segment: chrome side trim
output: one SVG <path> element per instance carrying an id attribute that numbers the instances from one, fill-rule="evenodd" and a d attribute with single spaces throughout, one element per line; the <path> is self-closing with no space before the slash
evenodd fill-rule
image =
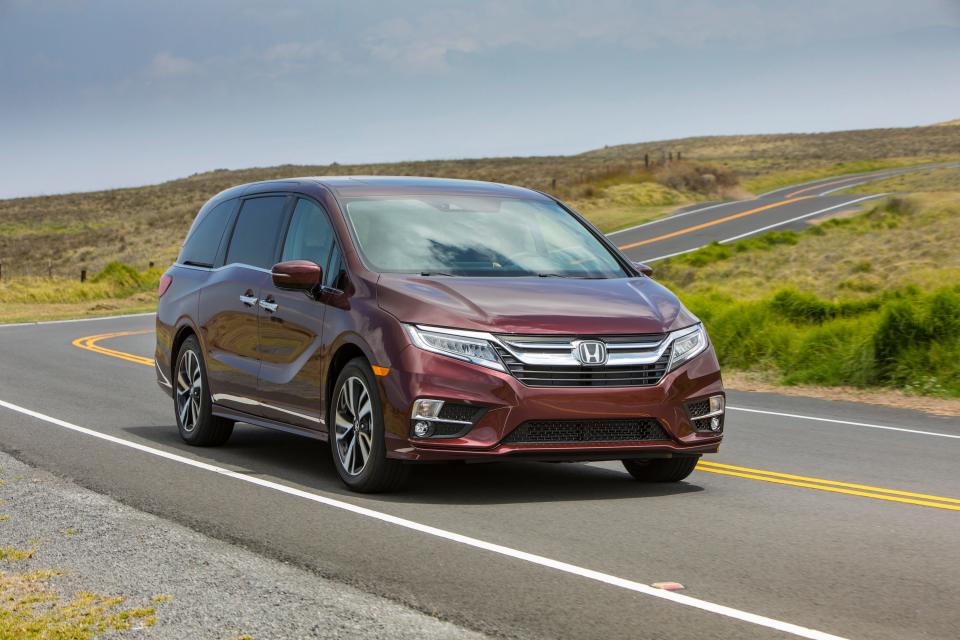
<path id="1" fill-rule="evenodd" d="M 435 417 L 412 417 L 410 421 L 415 422 L 421 421 L 430 422 L 451 423 L 455 424 L 470 425 L 472 426 L 475 423 L 468 421 L 451 419 L 447 419 Z"/>
<path id="2" fill-rule="evenodd" d="M 230 263 L 216 268 L 210 267 L 205 267 L 194 265 L 188 265 L 177 262 L 172 266 L 188 269 L 211 272 L 216 272 L 233 267 L 242 267 L 265 273 L 272 273 L 272 270 L 259 267 L 243 263 Z"/>
<path id="3" fill-rule="evenodd" d="M 262 407 L 320 424 L 326 424 L 323 419 L 308 415 L 266 403 L 247 397 L 221 393 L 219 394 L 212 394 L 212 401 L 217 402 L 224 400 L 231 401 L 240 404 L 257 407 Z"/>

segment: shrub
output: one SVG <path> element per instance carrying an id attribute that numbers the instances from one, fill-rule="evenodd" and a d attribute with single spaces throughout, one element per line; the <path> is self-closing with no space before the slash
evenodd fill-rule
<path id="1" fill-rule="evenodd" d="M 915 393 L 960 396 L 960 286 L 925 294 L 911 287 L 855 301 L 831 301 L 794 289 L 784 289 L 759 301 L 743 302 L 715 293 L 697 296 L 685 302 L 703 320 L 723 366 L 744 369 L 761 369 L 776 372 L 785 384 L 805 384 L 897 387 Z"/>

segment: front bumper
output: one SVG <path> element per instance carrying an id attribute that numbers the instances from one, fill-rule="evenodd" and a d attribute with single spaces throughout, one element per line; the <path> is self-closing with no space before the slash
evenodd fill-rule
<path id="1" fill-rule="evenodd" d="M 579 387 L 547 388 L 526 386 L 511 375 L 409 346 L 402 351 L 386 377 L 381 378 L 386 406 L 384 412 L 389 457 L 412 461 L 469 460 L 489 460 L 515 457 L 557 460 L 591 460 L 666 457 L 677 454 L 698 454 L 717 452 L 723 434 L 696 431 L 685 408 L 689 401 L 724 393 L 718 363 L 712 347 L 664 377 L 658 385 L 629 387 Z M 513 430 L 528 421 L 560 421 L 646 418 L 656 419 L 667 433 L 667 439 L 640 441 L 540 443 L 508 443 L 502 442 Z M 416 398 L 435 398 L 450 402 L 482 405 L 488 410 L 463 437 L 445 439 L 419 439 L 410 437 L 410 414 L 412 403 Z"/>

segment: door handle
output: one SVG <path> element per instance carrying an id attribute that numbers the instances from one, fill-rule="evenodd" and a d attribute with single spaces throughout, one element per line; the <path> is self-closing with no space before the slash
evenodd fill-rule
<path id="1" fill-rule="evenodd" d="M 278 304 L 269 300 L 259 300 L 259 306 L 266 311 L 270 313 L 276 312 L 278 308 Z"/>
<path id="2" fill-rule="evenodd" d="M 245 305 L 249 307 L 254 306 L 258 301 L 258 297 L 251 295 L 245 295 L 240 295 L 240 301 Z"/>

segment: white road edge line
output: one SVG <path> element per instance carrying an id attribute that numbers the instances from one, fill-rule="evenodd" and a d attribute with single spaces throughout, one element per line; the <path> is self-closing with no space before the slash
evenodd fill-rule
<path id="1" fill-rule="evenodd" d="M 55 324 L 74 323 L 118 319 L 151 316 L 155 315 L 155 312 L 145 312 L 143 313 L 83 318 L 32 322 L 0 324 L 0 328 L 33 326 Z"/>
<path id="2" fill-rule="evenodd" d="M 794 222 L 839 208 L 857 203 L 865 200 L 879 198 L 888 195 L 886 192 L 881 194 L 871 195 L 867 196 L 819 210 L 793 218 L 779 222 L 735 236 L 718 241 L 719 244 L 724 244 Z M 643 259 L 643 262 L 650 263 L 688 253 L 701 249 L 707 245 L 702 245 L 697 247 L 665 255 L 647 259 Z"/>
<path id="3" fill-rule="evenodd" d="M 863 427 L 925 435 L 942 437 L 954 439 L 960 439 L 960 435 L 953 434 L 949 434 L 882 425 L 852 421 L 811 416 L 733 406 L 728 405 L 726 409 L 730 410 L 792 418 Z"/>
<path id="4" fill-rule="evenodd" d="M 729 238 L 719 241 L 720 244 L 728 243 L 781 226 L 843 207 L 858 203 L 865 200 L 883 197 L 888 194 L 882 193 L 883 194 L 870 195 L 822 209 L 763 227 Z"/>
<path id="5" fill-rule="evenodd" d="M 819 196 L 825 196 L 831 194 L 835 192 L 853 188 L 866 184 L 872 181 L 862 181 L 851 184 L 839 186 L 820 193 Z"/>
<path id="6" fill-rule="evenodd" d="M 665 222 L 689 215 L 713 209 L 722 206 L 751 202 L 754 200 L 732 200 L 718 203 L 708 206 L 671 215 L 644 223 L 636 225 L 623 229 L 611 232 L 607 236 L 612 236 L 648 226 Z"/>
<path id="7" fill-rule="evenodd" d="M 165 451 L 80 426 L 1 400 L 2 407 L 63 428 L 196 468 L 356 514 L 475 548 L 534 564 L 697 609 L 812 640 L 845 640 L 838 636 L 729 607 L 681 594 L 656 588 L 645 584 L 504 546 L 459 534 L 299 489 Z"/>

